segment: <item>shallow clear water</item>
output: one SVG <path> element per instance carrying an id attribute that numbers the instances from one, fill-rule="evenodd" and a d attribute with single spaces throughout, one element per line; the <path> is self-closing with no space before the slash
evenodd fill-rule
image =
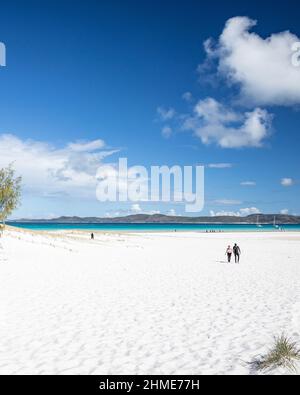
<path id="1" fill-rule="evenodd" d="M 300 225 L 280 225 L 279 229 L 271 225 L 263 225 L 259 227 L 256 225 L 225 224 L 221 225 L 215 224 L 91 224 L 75 224 L 44 223 L 40 224 L 34 223 L 18 223 L 9 223 L 10 226 L 32 230 L 45 231 L 72 230 L 101 231 L 148 232 L 154 231 L 167 232 L 181 231 L 200 232 L 212 231 L 219 232 L 227 232 L 231 231 L 242 232 L 242 231 L 261 232 L 271 231 L 277 232 L 281 229 L 285 231 L 300 231 Z"/>

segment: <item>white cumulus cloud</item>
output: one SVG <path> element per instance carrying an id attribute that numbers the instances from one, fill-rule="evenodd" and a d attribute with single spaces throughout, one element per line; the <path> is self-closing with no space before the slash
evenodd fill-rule
<path id="1" fill-rule="evenodd" d="M 142 209 L 140 205 L 138 204 L 133 204 L 131 207 L 131 211 L 134 213 L 141 213 L 142 211 Z"/>
<path id="2" fill-rule="evenodd" d="M 261 212 L 258 208 L 254 207 L 250 207 L 252 208 L 243 208 L 238 211 L 235 212 L 231 211 L 224 211 L 224 210 L 216 212 L 212 210 L 211 209 L 210 214 L 212 217 L 221 216 L 228 216 L 243 217 L 248 216 L 252 214 L 260 214 Z"/>
<path id="3" fill-rule="evenodd" d="M 284 215 L 288 215 L 289 213 L 289 209 L 282 209 L 280 212 L 280 214 Z"/>
<path id="4" fill-rule="evenodd" d="M 296 42 L 300 42 L 300 38 L 288 31 L 275 33 L 265 39 L 252 31 L 257 22 L 247 17 L 235 17 L 228 20 L 224 29 L 215 46 L 212 39 L 207 40 L 204 45 L 208 58 L 217 60 L 219 73 L 227 79 L 230 84 L 237 84 L 240 88 L 241 98 L 245 101 L 256 106 L 265 105 L 279 105 L 288 106 L 300 103 L 300 76 L 299 69 L 293 65 L 292 59 L 293 53 L 292 49 Z"/>
<path id="5" fill-rule="evenodd" d="M 203 144 L 208 145 L 213 143 L 223 148 L 261 147 L 265 139 L 269 136 L 270 132 L 272 116 L 265 110 L 257 108 L 250 112 L 243 113 L 229 109 L 221 103 L 212 98 L 207 98 L 199 101 L 194 110 L 194 114 L 186 118 L 183 125 L 183 129 L 193 131 L 196 136 L 200 138 Z"/>
<path id="6" fill-rule="evenodd" d="M 260 214 L 261 212 L 258 208 L 254 207 L 249 207 L 251 208 L 244 208 L 240 209 L 240 212 L 242 216 L 246 216 L 254 214 Z"/>
<path id="7" fill-rule="evenodd" d="M 167 213 L 168 216 L 177 216 L 176 211 L 174 209 L 170 209 Z"/>
<path id="8" fill-rule="evenodd" d="M 289 187 L 294 185 L 295 182 L 294 181 L 292 178 L 284 178 L 282 179 L 281 180 L 281 185 L 285 187 Z"/>

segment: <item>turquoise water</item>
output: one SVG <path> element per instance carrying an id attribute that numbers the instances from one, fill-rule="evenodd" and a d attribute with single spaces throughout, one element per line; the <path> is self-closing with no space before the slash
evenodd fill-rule
<path id="1" fill-rule="evenodd" d="M 10 226 L 31 230 L 44 231 L 73 230 L 98 231 L 147 232 L 155 231 L 166 232 L 182 231 L 197 232 L 215 231 L 218 232 L 222 231 L 227 232 L 240 232 L 244 231 L 257 232 L 263 232 L 270 231 L 278 232 L 279 230 L 272 225 L 263 225 L 259 227 L 256 225 L 244 225 L 228 224 L 224 225 L 206 224 L 62 224 L 44 223 L 40 224 L 34 223 L 9 223 Z M 280 225 L 280 228 L 285 231 L 300 231 L 300 225 Z"/>

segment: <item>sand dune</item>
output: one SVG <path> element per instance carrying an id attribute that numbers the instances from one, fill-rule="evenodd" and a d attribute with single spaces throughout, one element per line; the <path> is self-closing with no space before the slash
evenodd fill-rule
<path id="1" fill-rule="evenodd" d="M 285 332 L 300 344 L 300 235 L 296 233 L 252 234 L 198 234 L 194 233 L 160 234 L 97 234 L 93 243 L 84 232 L 63 232 L 55 234 L 41 234 L 24 231 L 9 230 L 1 240 L 0 259 L 0 374 L 253 374 L 248 363 L 272 345 L 273 337 Z M 243 253 L 240 265 L 226 264 L 224 255 L 227 244 L 238 241 Z M 283 370 L 272 373 L 288 373 Z"/>

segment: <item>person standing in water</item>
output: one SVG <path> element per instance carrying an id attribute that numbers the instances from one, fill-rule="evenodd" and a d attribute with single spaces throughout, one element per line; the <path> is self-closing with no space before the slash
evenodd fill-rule
<path id="1" fill-rule="evenodd" d="M 226 254 L 228 259 L 228 263 L 232 262 L 231 261 L 231 259 L 233 251 L 231 247 L 232 246 L 228 246 L 227 251 L 226 249 Z"/>
<path id="2" fill-rule="evenodd" d="M 235 263 L 239 263 L 240 262 L 240 258 L 241 252 L 240 248 L 236 243 L 233 248 L 233 252 L 235 257 Z"/>

